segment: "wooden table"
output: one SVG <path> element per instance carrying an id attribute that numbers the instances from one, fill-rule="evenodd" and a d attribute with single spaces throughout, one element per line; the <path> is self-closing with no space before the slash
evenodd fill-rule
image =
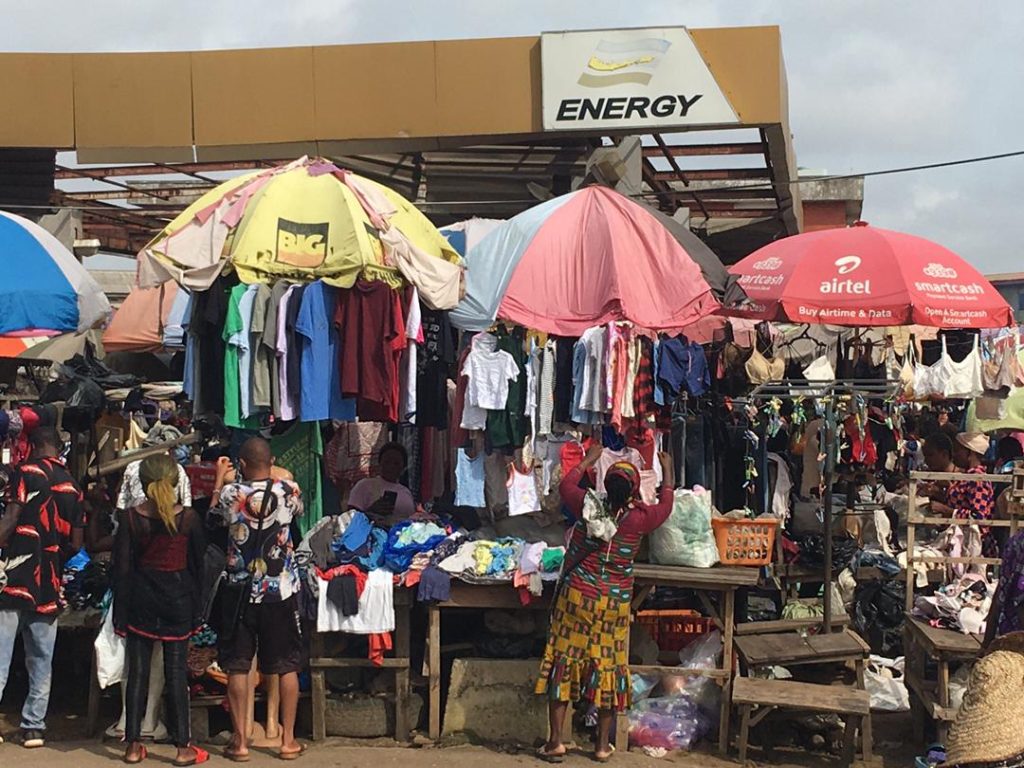
<path id="1" fill-rule="evenodd" d="M 717 567 L 705 569 L 655 565 L 637 563 L 634 570 L 635 593 L 633 603 L 635 609 L 643 602 L 656 586 L 695 590 L 723 634 L 723 661 L 719 667 L 695 671 L 715 679 L 722 688 L 722 702 L 719 747 L 724 754 L 728 746 L 735 612 L 735 593 L 738 588 L 756 586 L 759 572 L 756 568 Z M 441 733 L 441 620 L 444 611 L 455 609 L 525 609 L 512 585 L 472 585 L 453 579 L 450 600 L 429 606 L 429 628 L 427 642 L 427 669 L 429 680 L 429 737 L 437 741 Z M 549 610 L 552 586 L 548 584 L 544 596 L 533 601 L 525 610 Z M 624 750 L 628 745 L 628 724 L 622 716 L 617 729 L 618 747 Z M 649 666 L 630 666 L 634 672 L 669 673 L 677 667 Z M 719 607 L 708 598 L 707 593 L 718 593 L 721 597 Z"/>
<path id="2" fill-rule="evenodd" d="M 858 690 L 865 690 L 865 667 L 871 648 L 855 633 L 848 628 L 835 633 L 804 636 L 800 633 L 749 635 L 739 637 L 736 641 L 737 650 L 744 667 L 749 671 L 768 666 L 801 666 L 851 662 L 855 664 Z M 872 740 L 871 719 L 866 717 L 863 724 L 864 743 L 868 746 Z M 864 754 L 870 755 L 870 747 Z"/>
<path id="3" fill-rule="evenodd" d="M 327 650 L 328 636 L 345 633 L 313 633 L 311 639 L 310 659 L 313 724 L 313 741 L 326 738 L 326 686 L 325 673 L 326 669 L 353 668 L 386 669 L 394 672 L 395 692 L 395 741 L 408 742 L 410 733 L 410 627 L 413 590 L 396 586 L 394 593 L 395 626 L 393 646 L 393 656 L 383 659 L 381 664 L 374 664 L 367 658 L 346 658 L 330 655 Z"/>
<path id="4" fill-rule="evenodd" d="M 904 630 L 905 654 L 905 682 L 911 694 L 911 708 L 915 739 L 924 741 L 924 722 L 929 716 L 936 724 L 938 742 L 945 743 L 948 732 L 948 724 L 955 719 L 956 710 L 950 707 L 949 685 L 950 663 L 973 661 L 980 656 L 982 647 L 981 638 L 946 629 L 935 628 L 907 613 Z M 937 677 L 934 681 L 925 678 L 926 663 L 929 659 L 935 661 L 937 666 Z"/>

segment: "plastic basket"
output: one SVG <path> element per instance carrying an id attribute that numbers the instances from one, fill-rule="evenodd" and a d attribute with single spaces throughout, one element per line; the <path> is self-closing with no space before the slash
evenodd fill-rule
<path id="1" fill-rule="evenodd" d="M 674 610 L 649 610 L 637 612 L 634 622 L 643 626 L 648 630 L 661 652 L 677 652 L 714 628 L 713 621 L 692 610 L 676 609 Z"/>
<path id="2" fill-rule="evenodd" d="M 772 562 L 774 551 L 774 543 L 779 520 L 774 518 L 758 518 L 753 520 L 722 518 L 712 518 L 712 524 L 721 562 L 724 565 L 747 566 L 758 566 L 767 565 Z"/>

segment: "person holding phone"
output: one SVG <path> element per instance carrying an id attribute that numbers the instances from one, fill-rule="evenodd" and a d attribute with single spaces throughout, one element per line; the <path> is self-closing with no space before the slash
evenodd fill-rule
<path id="1" fill-rule="evenodd" d="M 378 453 L 379 469 L 379 476 L 364 478 L 356 483 L 349 495 L 348 506 L 362 511 L 372 518 L 384 523 L 393 524 L 409 518 L 415 513 L 415 504 L 411 491 L 399 481 L 406 469 L 408 460 L 406 449 L 400 443 L 392 442 L 384 445 Z"/>

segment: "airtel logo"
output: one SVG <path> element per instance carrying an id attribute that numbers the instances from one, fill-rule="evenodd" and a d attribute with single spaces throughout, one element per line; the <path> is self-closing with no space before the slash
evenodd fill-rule
<path id="1" fill-rule="evenodd" d="M 860 267 L 862 262 L 860 257 L 854 255 L 850 255 L 839 258 L 834 263 L 839 275 L 845 275 L 851 273 Z"/>

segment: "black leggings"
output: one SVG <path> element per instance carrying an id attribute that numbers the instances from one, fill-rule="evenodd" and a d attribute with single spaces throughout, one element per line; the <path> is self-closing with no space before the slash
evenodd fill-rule
<path id="1" fill-rule="evenodd" d="M 170 734 L 176 747 L 183 748 L 190 744 L 190 723 L 189 698 L 186 662 L 187 658 L 188 640 L 163 642 L 165 685 L 164 691 L 169 703 L 167 722 Z M 154 641 L 134 634 L 128 633 L 126 651 L 128 667 L 125 740 L 129 743 L 140 741 L 141 723 L 144 716 L 148 697 L 151 660 Z"/>

